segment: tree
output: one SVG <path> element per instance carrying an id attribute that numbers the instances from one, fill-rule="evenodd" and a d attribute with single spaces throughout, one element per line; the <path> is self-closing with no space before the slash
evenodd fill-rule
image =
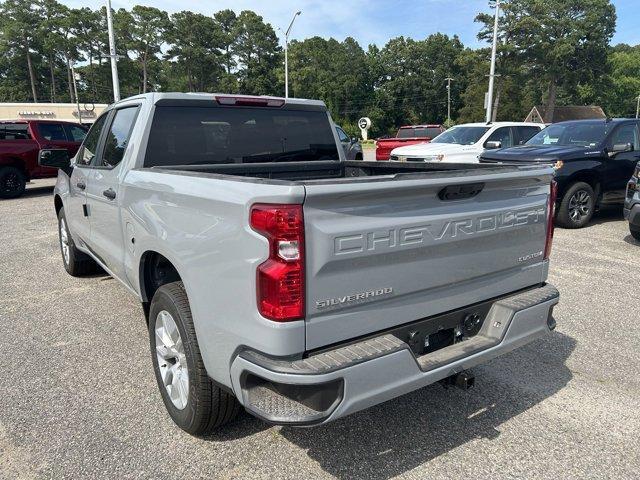
<path id="1" fill-rule="evenodd" d="M 171 15 L 171 26 L 167 33 L 167 39 L 171 45 L 165 57 L 175 63 L 174 68 L 186 81 L 186 90 L 191 91 L 211 91 L 217 87 L 222 67 L 219 49 L 222 45 L 215 22 L 211 17 L 186 11 Z"/>
<path id="2" fill-rule="evenodd" d="M 6 0 L 0 7 L 0 16 L 2 19 L 2 36 L 1 41 L 10 53 L 19 52 L 26 60 L 26 70 L 29 79 L 31 90 L 31 97 L 34 102 L 38 102 L 37 87 L 37 81 L 34 67 L 32 59 L 32 50 L 36 45 L 37 34 L 40 18 L 34 4 L 28 0 Z"/>
<path id="3" fill-rule="evenodd" d="M 508 39 L 505 44 L 521 64 L 526 67 L 528 76 L 544 83 L 546 92 L 546 121 L 552 118 L 559 90 L 562 89 L 572 95 L 580 86 L 606 74 L 609 43 L 614 32 L 616 17 L 614 8 L 608 0 L 509 0 L 501 4 L 504 12 L 500 24 L 501 37 Z M 480 34 L 480 38 L 486 38 L 493 22 L 492 15 L 479 15 L 477 19 L 485 24 L 485 28 Z"/>
<path id="4" fill-rule="evenodd" d="M 157 59 L 156 55 L 161 53 L 161 47 L 166 32 L 170 25 L 168 13 L 155 8 L 137 5 L 132 8 L 132 18 L 131 41 L 128 47 L 134 53 L 142 71 L 142 93 L 146 93 L 148 85 L 148 71 L 150 62 Z"/>
<path id="5" fill-rule="evenodd" d="M 262 95 L 267 94 L 274 95 L 281 94 L 283 88 L 275 70 L 282 68 L 282 60 L 281 49 L 278 43 L 278 39 L 271 25 L 264 23 L 263 18 L 252 11 L 242 11 L 237 18 L 237 36 L 234 55 L 237 59 L 238 65 L 237 75 L 241 93 Z"/>

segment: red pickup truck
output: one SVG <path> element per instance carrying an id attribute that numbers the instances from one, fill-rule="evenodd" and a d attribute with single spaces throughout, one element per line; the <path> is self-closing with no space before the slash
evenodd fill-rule
<path id="1" fill-rule="evenodd" d="M 376 160 L 389 160 L 390 153 L 394 149 L 403 146 L 420 143 L 427 143 L 436 136 L 446 130 L 442 125 L 432 124 L 424 125 L 404 126 L 400 127 L 395 137 L 389 138 L 383 138 L 376 140 Z"/>
<path id="2" fill-rule="evenodd" d="M 87 130 L 85 126 L 71 122 L 48 120 L 0 120 L 0 198 L 16 198 L 24 193 L 26 182 L 36 178 L 56 177 L 58 169 L 38 166 L 38 155 L 41 148 L 66 148 L 71 155 L 75 155 L 86 134 Z"/>

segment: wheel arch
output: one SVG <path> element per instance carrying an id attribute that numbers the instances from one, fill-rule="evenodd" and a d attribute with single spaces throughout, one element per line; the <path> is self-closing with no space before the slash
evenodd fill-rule
<path id="1" fill-rule="evenodd" d="M 171 282 L 183 280 L 178 268 L 175 263 L 165 255 L 155 250 L 147 250 L 140 256 L 139 269 L 139 281 L 140 295 L 147 322 L 150 304 L 157 289 L 163 285 Z"/>
<path id="2" fill-rule="evenodd" d="M 568 189 L 574 184 L 578 182 L 584 182 L 591 186 L 595 193 L 596 197 L 596 201 L 599 199 L 601 190 L 601 183 L 597 173 L 586 170 L 576 172 L 567 178 L 563 183 L 558 196 L 558 201 L 561 201 Z"/>
<path id="3" fill-rule="evenodd" d="M 63 207 L 63 202 L 61 196 L 58 194 L 57 193 L 54 197 L 54 206 L 56 214 L 56 216 L 58 216 L 60 211 Z"/>
<path id="4" fill-rule="evenodd" d="M 0 168 L 6 166 L 14 167 L 20 170 L 24 174 L 27 181 L 30 179 L 30 176 L 24 160 L 20 158 L 11 156 L 3 156 L 0 160 Z"/>

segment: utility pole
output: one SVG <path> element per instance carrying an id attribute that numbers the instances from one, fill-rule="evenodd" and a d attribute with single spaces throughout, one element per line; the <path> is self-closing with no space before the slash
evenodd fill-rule
<path id="1" fill-rule="evenodd" d="M 284 31 L 285 37 L 285 98 L 289 98 L 288 79 L 288 43 L 289 35 L 296 17 L 300 15 L 303 12 L 299 11 L 294 14 L 294 15 L 285 33 Z M 278 27 L 281 32 L 283 30 Z"/>
<path id="2" fill-rule="evenodd" d="M 76 80 L 77 80 L 76 75 L 76 73 L 73 65 L 70 66 L 71 70 L 74 90 L 77 108 L 78 114 L 78 119 L 80 124 L 82 124 L 82 119 L 79 101 L 77 85 Z"/>
<path id="3" fill-rule="evenodd" d="M 640 94 L 637 98 L 636 116 L 636 119 L 638 119 L 640 115 Z"/>
<path id="4" fill-rule="evenodd" d="M 490 123 L 492 119 L 493 109 L 493 94 L 494 86 L 495 68 L 497 44 L 499 11 L 500 5 L 500 0 L 495 0 L 495 8 L 496 8 L 494 21 L 493 36 L 490 71 L 489 78 L 489 85 L 487 99 L 486 122 Z"/>
<path id="5" fill-rule="evenodd" d="M 113 26 L 113 22 L 111 6 L 111 0 L 107 0 L 106 2 L 108 34 L 110 51 L 109 55 L 111 63 L 112 76 L 113 90 L 114 102 L 120 101 L 119 76 L 118 78 L 117 59 L 118 57 L 116 53 Z"/>
<path id="6" fill-rule="evenodd" d="M 452 82 L 454 78 L 448 77 L 445 79 L 447 82 L 447 127 L 448 129 L 451 125 L 451 80 Z"/>

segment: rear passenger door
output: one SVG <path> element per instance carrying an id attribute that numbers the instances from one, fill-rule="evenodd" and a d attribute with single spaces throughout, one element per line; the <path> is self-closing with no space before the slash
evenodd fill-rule
<path id="1" fill-rule="evenodd" d="M 515 126 L 517 127 L 512 127 L 514 132 L 515 136 L 516 145 L 522 145 L 524 144 L 541 130 L 541 128 L 534 126 Z"/>
<path id="2" fill-rule="evenodd" d="M 123 263 L 124 253 L 124 227 L 121 223 L 119 189 L 120 183 L 124 173 L 123 164 L 130 137 L 140 106 L 134 105 L 119 108 L 112 111 L 107 121 L 107 125 L 102 144 L 98 156 L 94 159 L 91 177 L 88 183 L 87 194 L 87 202 L 89 210 L 91 229 L 90 244 L 94 254 L 112 273 L 120 278 L 125 280 Z"/>
<path id="3" fill-rule="evenodd" d="M 500 148 L 506 148 L 510 147 L 514 145 L 513 133 L 511 127 L 500 127 L 490 134 L 483 146 L 485 149 L 488 142 L 495 141 L 500 142 L 501 145 Z"/>

